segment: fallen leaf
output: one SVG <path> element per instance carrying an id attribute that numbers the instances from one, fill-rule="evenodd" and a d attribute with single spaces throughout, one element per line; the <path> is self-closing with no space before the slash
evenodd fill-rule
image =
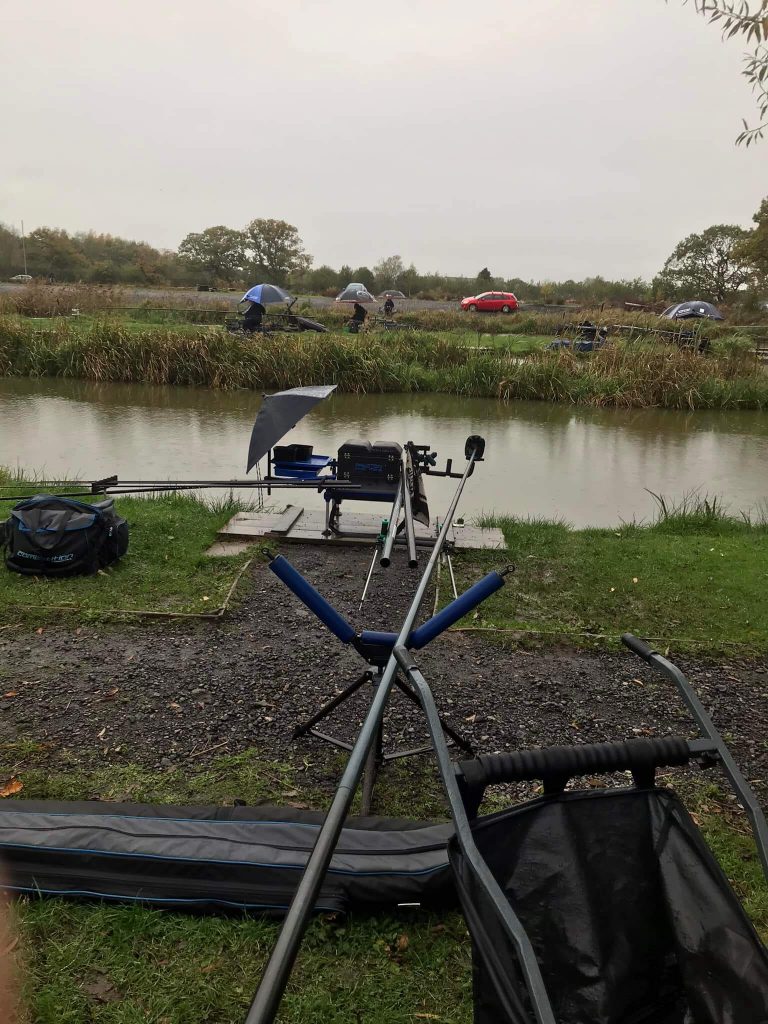
<path id="1" fill-rule="evenodd" d="M 201 968 L 201 974 L 208 974 L 219 968 L 220 964 L 219 962 L 214 962 Z"/>
<path id="2" fill-rule="evenodd" d="M 98 974 L 82 986 L 85 993 L 97 1001 L 103 1003 L 108 1003 L 120 999 L 120 995 L 109 978 L 102 974 Z"/>
<path id="3" fill-rule="evenodd" d="M 421 1019 L 430 1020 L 441 1021 L 444 1019 L 435 1014 L 429 1013 L 416 1013 L 414 1015 L 415 1019 Z"/>
<path id="4" fill-rule="evenodd" d="M 115 687 L 104 694 L 103 700 L 109 700 L 114 699 L 119 692 L 119 688 Z"/>
<path id="5" fill-rule="evenodd" d="M 103 739 L 104 736 L 106 732 L 106 727 L 105 727 L 97 734 L 96 738 L 100 740 Z"/>
<path id="6" fill-rule="evenodd" d="M 168 706 L 170 709 L 174 710 L 177 714 L 181 712 L 182 708 L 181 705 L 176 702 L 170 702 Z"/>
<path id="7" fill-rule="evenodd" d="M 202 599 L 205 602 L 209 601 L 210 598 L 207 596 L 203 596 Z"/>
<path id="8" fill-rule="evenodd" d="M 4 798 L 15 794 L 19 792 L 23 789 L 23 783 L 18 779 L 12 776 L 12 778 L 0 786 L 0 798 Z"/>
<path id="9" fill-rule="evenodd" d="M 2 695 L 6 698 L 11 698 L 17 696 L 17 692 L 16 690 L 12 690 L 7 692 Z"/>
<path id="10" fill-rule="evenodd" d="M 396 948 L 398 952 L 404 952 L 408 949 L 409 943 L 409 939 L 406 934 L 402 934 L 397 938 Z"/>
<path id="11" fill-rule="evenodd" d="M 40 627 L 36 630 L 36 634 L 41 635 L 44 633 L 44 627 Z"/>

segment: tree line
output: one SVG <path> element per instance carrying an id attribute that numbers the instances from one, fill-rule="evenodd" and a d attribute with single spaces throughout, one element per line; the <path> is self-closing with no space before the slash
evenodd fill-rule
<path id="1" fill-rule="evenodd" d="M 487 290 L 511 291 L 526 301 L 557 304 L 572 301 L 580 303 L 631 302 L 642 304 L 688 299 L 750 304 L 765 298 L 768 291 L 768 197 L 753 217 L 755 228 L 747 229 L 737 225 L 715 225 L 681 240 L 654 279 L 610 280 L 597 275 L 580 281 L 534 281 L 496 276 L 485 266 L 474 276 L 449 276 L 438 273 L 423 273 L 397 255 L 380 259 L 373 267 L 344 265 L 337 270 L 325 264 L 315 268 L 296 227 L 278 219 L 256 218 L 240 229 L 219 225 L 186 235 L 176 251 L 156 249 L 148 244 L 92 232 L 70 234 L 64 230 L 45 227 L 32 231 L 25 240 L 27 272 L 34 277 L 54 281 L 79 281 L 107 284 L 235 289 L 264 281 L 284 286 L 296 294 L 333 296 L 351 281 L 359 282 L 375 294 L 394 288 L 413 298 L 452 300 Z M 21 236 L 12 228 L 0 225 L 0 278 L 7 279 L 23 271 L 25 254 Z"/>

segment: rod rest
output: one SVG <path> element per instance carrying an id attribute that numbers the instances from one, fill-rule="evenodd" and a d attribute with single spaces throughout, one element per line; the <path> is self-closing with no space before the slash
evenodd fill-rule
<path id="1" fill-rule="evenodd" d="M 381 668 L 389 659 L 393 647 L 397 639 L 397 633 L 364 629 L 359 636 L 352 626 L 295 568 L 283 555 L 274 556 L 267 548 L 263 550 L 269 559 L 268 567 L 342 643 L 353 645 L 366 661 Z M 505 576 L 515 568 L 510 565 L 500 571 L 493 570 L 430 619 L 411 632 L 407 644 L 408 648 L 421 649 L 505 584 Z"/>
<path id="2" fill-rule="evenodd" d="M 476 815 L 487 785 L 513 782 L 542 780 L 546 795 L 561 793 L 572 777 L 589 774 L 607 774 L 619 771 L 631 771 L 636 786 L 646 788 L 653 786 L 656 767 L 685 765 L 692 759 L 699 759 L 705 764 L 713 763 L 715 744 L 700 740 L 692 741 L 677 737 L 664 737 L 568 746 L 555 746 L 502 754 L 480 755 L 477 759 L 461 762 L 455 767 L 457 779 L 468 814 L 472 817 Z"/>

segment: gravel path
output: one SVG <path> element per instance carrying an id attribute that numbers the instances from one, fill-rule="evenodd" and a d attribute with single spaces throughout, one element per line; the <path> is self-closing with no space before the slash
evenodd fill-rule
<path id="1" fill-rule="evenodd" d="M 319 753 L 320 741 L 312 737 L 290 740 L 292 728 L 365 667 L 357 654 L 334 639 L 261 563 L 249 591 L 232 617 L 217 623 L 172 622 L 48 627 L 42 633 L 26 628 L 0 629 L 0 742 L 26 737 L 75 754 L 84 766 L 112 760 L 160 768 L 192 762 L 199 769 L 206 757 L 254 746 L 275 759 L 290 760 Z M 438 639 L 418 657 L 443 714 L 483 752 L 559 743 L 598 741 L 689 730 L 691 725 L 671 685 L 656 677 L 631 653 L 592 653 L 563 647 L 541 651 L 521 651 L 470 633 L 450 633 Z M 679 658 L 750 781 L 767 797 L 768 662 L 733 660 L 720 664 Z M 290 546 L 285 555 L 360 628 L 397 629 L 416 581 L 401 560 L 386 572 L 377 568 L 363 613 L 356 611 L 371 552 L 364 549 L 327 552 L 316 547 Z M 389 747 L 425 737 L 418 712 L 396 693 L 388 713 L 385 738 Z M 326 730 L 351 740 L 361 722 L 371 693 L 364 689 L 326 722 Z"/>

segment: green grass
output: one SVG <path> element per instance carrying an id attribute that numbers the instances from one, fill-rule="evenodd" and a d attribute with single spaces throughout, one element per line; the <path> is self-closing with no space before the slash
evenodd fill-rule
<path id="1" fill-rule="evenodd" d="M 172 494 L 148 498 L 117 497 L 116 509 L 129 523 L 130 539 L 128 554 L 118 562 L 92 576 L 63 579 L 28 577 L 5 571 L 0 573 L 0 623 L 53 621 L 66 612 L 81 617 L 97 616 L 114 610 L 141 610 L 157 612 L 210 613 L 221 606 L 239 568 L 249 556 L 245 554 L 222 558 L 209 558 L 203 554 L 214 540 L 217 532 L 237 510 L 237 505 L 224 502 L 212 507 L 188 495 Z M 0 495 L 35 493 L 36 486 L 3 483 L 3 475 L 0 471 Z M 13 501 L 0 504 L 0 518 L 6 518 Z"/>
<path id="2" fill-rule="evenodd" d="M 481 334 L 468 343 L 478 347 L 490 347 L 497 350 L 520 356 L 527 355 L 543 349 L 554 340 L 554 335 L 548 335 L 532 334 L 528 335 L 498 334 Z"/>
<path id="3" fill-rule="evenodd" d="M 576 643 L 595 643 L 587 634 L 617 639 L 623 631 L 657 639 L 658 646 L 674 641 L 674 649 L 705 653 L 735 653 L 739 644 L 743 650 L 764 653 L 768 648 L 768 527 L 764 521 L 750 523 L 723 513 L 716 503 L 693 500 L 681 509 L 668 509 L 654 525 L 627 524 L 615 529 L 574 530 L 562 522 L 487 515 L 480 524 L 498 526 L 503 530 L 510 560 L 517 565 L 506 586 L 482 605 L 478 616 L 464 625 L 530 632 L 530 638 L 551 644 L 569 635 Z M 457 563 L 464 583 L 503 560 L 497 552 L 465 554 Z"/>
<path id="4" fill-rule="evenodd" d="M 37 901 L 19 900 L 16 916 L 25 968 L 25 994 L 34 1024 L 85 1024 L 92 1021 L 128 1024 L 147 1022 L 228 1024 L 242 1020 L 278 931 L 276 923 L 254 917 L 195 917 L 142 908 L 74 904 L 56 900 Z M 295 1024 L 360 1021 L 376 1024 L 411 1024 L 419 1012 L 451 1024 L 467 1024 L 471 1020 L 469 945 L 463 920 L 454 912 L 439 915 L 405 909 L 400 913 L 344 919 L 317 918 L 310 928 L 285 999 L 281 1020 Z M 275 762 L 252 751 L 215 760 L 194 774 L 177 768 L 159 774 L 134 765 L 110 766 L 85 773 L 64 753 L 61 765 L 52 771 L 48 762 L 51 753 L 26 740 L 0 746 L 0 775 L 5 778 L 12 765 L 25 784 L 25 798 L 77 799 L 88 798 L 141 801 L 231 803 L 234 798 L 325 807 L 327 800 L 312 783 L 312 764 Z M 415 815 L 428 809 L 413 804 L 412 790 L 423 790 L 421 779 L 399 767 L 385 773 L 382 813 Z M 432 814 L 444 815 L 435 784 L 429 788 Z"/>
<path id="5" fill-rule="evenodd" d="M 24 968 L 24 992 L 31 1024 L 188 1024 L 193 1021 L 224 1024 L 242 1021 L 279 926 L 254 917 L 197 917 L 144 908 L 20 899 L 15 914 Z M 470 947 L 464 923 L 457 913 L 434 914 L 406 909 L 390 914 L 333 920 L 326 916 L 313 920 L 286 994 L 280 1019 L 287 1024 L 349 1024 L 410 1024 L 418 1020 L 468 1024 L 471 1019 Z M 88 773 L 67 763 L 50 768 L 50 754 L 26 740 L 0 747 L 0 774 L 14 766 L 25 784 L 25 797 L 65 799 L 88 798 L 223 803 L 239 798 L 328 805 L 311 783 L 312 765 L 268 761 L 254 751 L 214 760 L 195 774 L 178 769 L 158 774 L 136 766 L 106 767 Z M 743 820 L 716 788 L 696 782 L 686 784 L 683 795 L 763 938 L 768 934 L 768 891 Z M 387 767 L 380 780 L 379 799 L 382 813 L 444 817 L 442 800 L 433 779 L 414 808 L 413 788 L 422 789 L 420 766 Z"/>

